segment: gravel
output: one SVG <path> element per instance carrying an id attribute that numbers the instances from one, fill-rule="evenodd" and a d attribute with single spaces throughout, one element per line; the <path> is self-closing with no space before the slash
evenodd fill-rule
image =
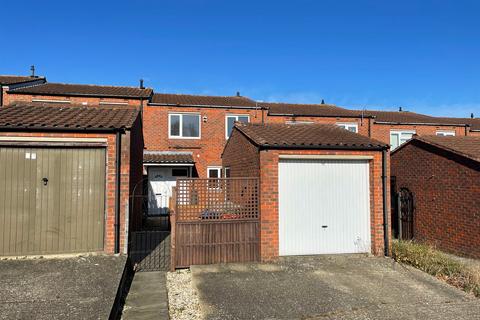
<path id="1" fill-rule="evenodd" d="M 167 272 L 167 285 L 169 305 L 169 312 L 171 320 L 190 320 L 203 319 L 200 309 L 198 294 L 192 283 L 192 275 L 189 269 Z"/>

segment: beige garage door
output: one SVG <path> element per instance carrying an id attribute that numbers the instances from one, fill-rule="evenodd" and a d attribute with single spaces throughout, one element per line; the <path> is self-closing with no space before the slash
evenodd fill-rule
<path id="1" fill-rule="evenodd" d="M 105 150 L 101 148 L 33 148 L 0 147 L 0 255 L 14 255 L 60 253 L 96 251 L 103 249 L 104 229 L 105 184 Z"/>

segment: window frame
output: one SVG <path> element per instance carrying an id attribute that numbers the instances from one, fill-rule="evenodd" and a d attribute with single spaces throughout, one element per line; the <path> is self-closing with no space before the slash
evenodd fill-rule
<path id="1" fill-rule="evenodd" d="M 229 167 L 224 167 L 224 178 L 230 178 L 231 174 L 231 168 Z M 228 175 L 227 173 L 228 171 Z"/>
<path id="2" fill-rule="evenodd" d="M 219 179 L 223 178 L 222 175 L 222 167 L 220 166 L 208 166 L 207 169 L 207 188 L 210 189 L 220 189 L 220 184 L 218 180 L 214 181 L 209 179 Z M 217 170 L 218 174 L 218 175 L 216 178 L 212 177 L 210 177 L 210 170 Z"/>
<path id="3" fill-rule="evenodd" d="M 171 112 L 173 113 L 168 113 L 168 138 L 171 139 L 201 139 L 201 115 L 200 113 L 192 112 Z M 183 134 L 183 115 L 194 115 L 198 116 L 198 124 L 199 128 L 198 137 L 184 137 Z M 179 116 L 180 120 L 179 127 L 179 136 L 173 135 L 171 133 L 171 124 L 172 124 L 171 120 L 172 116 Z"/>
<path id="4" fill-rule="evenodd" d="M 404 134 L 411 134 L 412 136 L 416 134 L 416 131 L 414 130 L 390 130 L 389 137 L 390 143 L 388 144 L 392 147 L 391 150 L 392 151 L 404 144 L 402 143 L 401 142 L 401 135 Z M 395 148 L 393 148 L 393 146 L 391 142 L 391 135 L 393 134 L 397 134 L 398 136 L 398 141 L 399 143 L 397 147 Z"/>
<path id="5" fill-rule="evenodd" d="M 436 132 L 436 136 L 456 136 L 456 132 L 453 130 L 437 130 Z"/>
<path id="6" fill-rule="evenodd" d="M 358 133 L 358 123 L 356 122 L 337 122 L 336 125 L 340 127 L 345 126 L 345 128 L 341 128 L 348 131 L 353 132 L 348 129 L 348 127 L 355 127 L 355 132 L 353 133 Z"/>
<path id="7" fill-rule="evenodd" d="M 226 114 L 225 117 L 225 137 L 228 141 L 229 137 L 228 126 L 228 118 L 230 117 L 234 117 L 237 119 L 233 122 L 238 121 L 238 117 L 247 117 L 248 119 L 248 123 L 250 123 L 250 114 Z M 232 129 L 233 131 L 233 128 Z"/>

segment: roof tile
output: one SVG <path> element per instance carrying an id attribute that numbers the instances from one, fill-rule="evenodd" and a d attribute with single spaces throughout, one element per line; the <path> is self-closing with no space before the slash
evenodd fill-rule
<path id="1" fill-rule="evenodd" d="M 133 98 L 149 98 L 154 90 L 147 88 L 143 89 L 136 87 L 88 85 L 80 84 L 49 83 L 48 83 L 38 85 L 10 90 L 9 93 L 22 94 L 53 95 L 89 96 L 102 97 Z"/>
<path id="2" fill-rule="evenodd" d="M 263 124 L 241 123 L 237 122 L 234 127 L 252 140 L 258 146 L 269 148 L 291 148 L 306 149 L 311 148 L 324 149 L 383 149 L 388 147 L 388 145 L 379 141 L 354 133 L 331 124 Z"/>
<path id="3" fill-rule="evenodd" d="M 193 157 L 191 153 L 183 152 L 173 152 L 151 151 L 144 151 L 143 162 L 146 163 L 182 163 L 189 164 L 194 163 Z"/>
<path id="4" fill-rule="evenodd" d="M 424 142 L 449 151 L 459 154 L 463 156 L 474 160 L 480 162 L 480 137 L 476 136 L 415 136 L 411 141 L 419 140 Z"/>
<path id="5" fill-rule="evenodd" d="M 112 108 L 103 106 L 99 107 L 91 106 L 87 107 L 83 106 L 55 106 L 22 104 L 16 104 L 0 109 L 0 128 L 23 129 L 80 129 L 84 130 L 105 129 L 127 129 L 131 128 L 138 115 L 138 111 L 133 108 Z"/>
<path id="6" fill-rule="evenodd" d="M 167 105 L 190 106 L 213 106 L 236 107 L 257 107 L 256 102 L 248 98 L 240 96 L 207 96 L 197 95 L 175 94 L 169 94 L 157 93 L 153 95 L 151 103 L 154 104 Z"/>

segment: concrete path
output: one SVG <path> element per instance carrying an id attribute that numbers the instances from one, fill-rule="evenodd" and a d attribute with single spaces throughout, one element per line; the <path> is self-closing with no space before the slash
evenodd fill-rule
<path id="1" fill-rule="evenodd" d="M 165 272 L 159 271 L 161 272 L 137 272 L 134 276 L 125 304 L 122 315 L 122 319 L 128 320 L 169 319 L 168 312 L 168 305 L 166 283 L 166 277 Z"/>
<path id="2" fill-rule="evenodd" d="M 284 259 L 274 264 L 236 264 L 201 266 L 192 266 L 193 283 L 198 290 L 202 312 L 205 319 L 423 319 L 480 319 L 480 300 L 442 282 L 418 270 L 398 264 L 387 258 L 368 257 L 361 255 L 337 255 L 333 256 L 299 257 Z"/>

